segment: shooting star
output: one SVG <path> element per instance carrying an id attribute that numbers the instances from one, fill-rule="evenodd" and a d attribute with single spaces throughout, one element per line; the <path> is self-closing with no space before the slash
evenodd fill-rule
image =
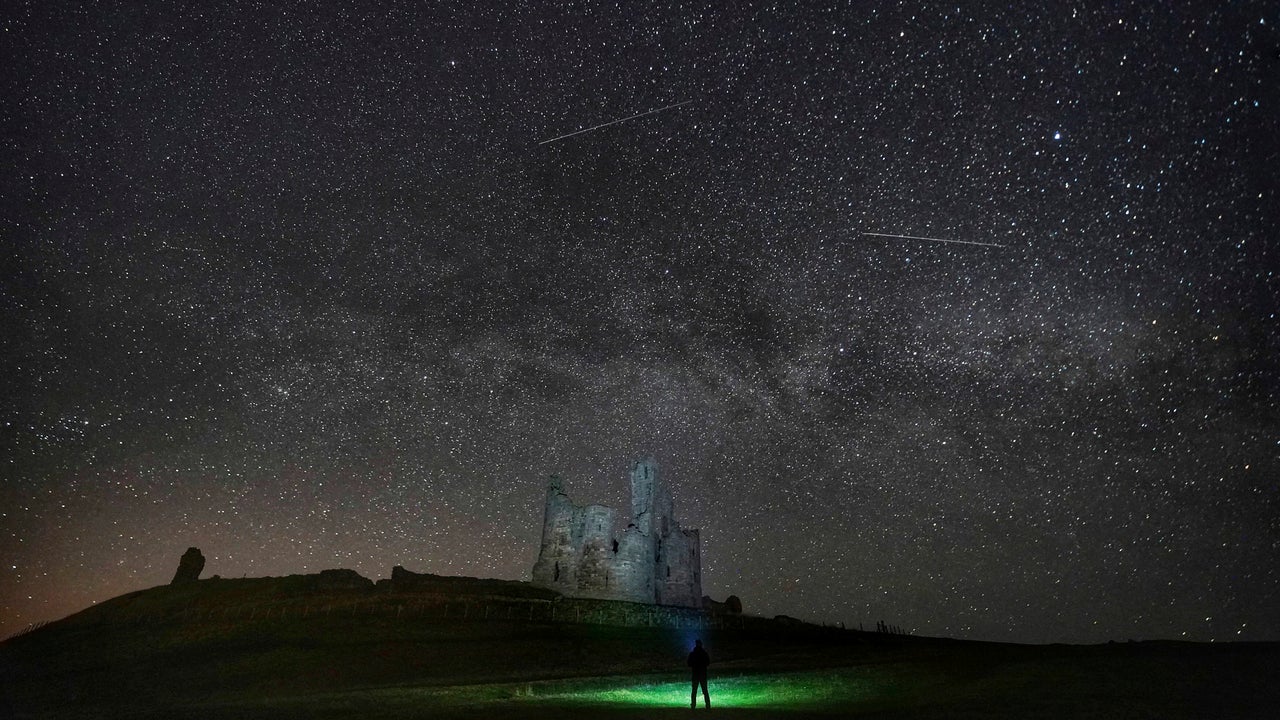
<path id="1" fill-rule="evenodd" d="M 870 232 L 863 232 L 862 235 L 904 239 L 911 239 L 947 243 L 974 245 L 1005 248 L 1006 245 L 973 241 L 957 240 L 905 235 Z"/>
<path id="2" fill-rule="evenodd" d="M 654 109 L 641 113 L 608 122 L 563 135 L 539 142 L 538 145 L 543 145 L 592 131 L 612 125 L 628 121 L 692 103 L 694 100 L 687 100 L 682 102 Z"/>
<path id="3" fill-rule="evenodd" d="M 161 248 L 192 253 L 203 256 L 204 252 L 195 248 L 171 245 L 161 241 Z"/>

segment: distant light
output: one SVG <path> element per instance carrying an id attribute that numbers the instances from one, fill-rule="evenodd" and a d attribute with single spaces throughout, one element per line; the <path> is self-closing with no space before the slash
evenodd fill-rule
<path id="1" fill-rule="evenodd" d="M 1055 131 L 1053 138 L 1056 141 L 1061 140 L 1062 135 L 1060 131 Z"/>

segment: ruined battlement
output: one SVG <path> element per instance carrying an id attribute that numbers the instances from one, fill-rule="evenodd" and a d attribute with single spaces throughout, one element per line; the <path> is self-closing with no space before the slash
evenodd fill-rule
<path id="1" fill-rule="evenodd" d="M 547 489 L 541 549 L 533 570 L 533 584 L 573 597 L 615 600 L 692 607 L 701 607 L 700 531 L 682 529 L 675 519 L 670 493 L 660 481 L 656 461 L 649 459 L 635 463 L 631 471 L 631 516 L 624 527 L 620 522 L 616 509 L 598 505 L 577 506 L 564 490 L 559 478 L 552 476 Z"/>

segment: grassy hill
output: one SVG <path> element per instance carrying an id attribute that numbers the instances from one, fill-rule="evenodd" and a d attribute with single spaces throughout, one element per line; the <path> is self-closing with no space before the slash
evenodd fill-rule
<path id="1" fill-rule="evenodd" d="M 640 605 L 569 600 L 523 583 L 401 574 L 377 585 L 342 571 L 284 578 L 214 579 L 129 593 L 0 645 L 0 717 L 270 717 L 329 718 L 488 717 L 660 717 L 688 712 L 683 657 L 695 636 L 704 638 L 713 654 L 713 699 L 717 714 L 744 717 L 1271 717 L 1280 702 L 1271 679 L 1280 662 L 1280 648 L 1273 644 L 1200 645 L 1171 643 L 1139 643 L 1101 646 L 1021 646 L 877 635 L 753 617 L 720 617 Z"/>

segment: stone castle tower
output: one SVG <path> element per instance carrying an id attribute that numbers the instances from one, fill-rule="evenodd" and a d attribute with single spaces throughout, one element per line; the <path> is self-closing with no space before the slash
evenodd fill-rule
<path id="1" fill-rule="evenodd" d="M 694 607 L 701 607 L 700 531 L 682 529 L 674 518 L 671 495 L 659 479 L 656 461 L 649 459 L 635 463 L 631 471 L 631 517 L 626 527 L 620 527 L 617 510 L 600 505 L 576 506 L 564 491 L 559 479 L 553 476 L 548 486 L 540 555 L 533 569 L 533 583 L 568 596 Z"/>

